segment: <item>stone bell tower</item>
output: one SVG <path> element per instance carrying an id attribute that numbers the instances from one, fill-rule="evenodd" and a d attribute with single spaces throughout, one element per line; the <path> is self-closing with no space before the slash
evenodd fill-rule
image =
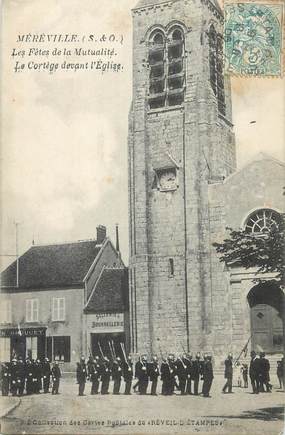
<path id="1" fill-rule="evenodd" d="M 129 119 L 129 202 L 130 224 L 130 294 L 131 316 L 131 352 L 179 352 L 206 348 L 209 344 L 211 333 L 211 275 L 210 257 L 208 184 L 227 176 L 235 170 L 235 141 L 232 128 L 230 83 L 223 73 L 223 14 L 216 0 L 140 0 L 133 12 L 133 98 Z"/>

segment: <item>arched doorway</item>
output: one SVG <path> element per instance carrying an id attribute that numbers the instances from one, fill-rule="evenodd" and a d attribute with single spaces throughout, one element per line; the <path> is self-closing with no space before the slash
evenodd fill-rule
<path id="1" fill-rule="evenodd" d="M 284 347 L 283 340 L 283 332 L 285 300 L 284 294 L 277 284 L 273 280 L 265 283 L 261 283 L 253 287 L 248 293 L 247 298 L 251 310 L 251 335 L 252 349 L 258 351 L 262 351 L 273 354 L 282 352 Z"/>

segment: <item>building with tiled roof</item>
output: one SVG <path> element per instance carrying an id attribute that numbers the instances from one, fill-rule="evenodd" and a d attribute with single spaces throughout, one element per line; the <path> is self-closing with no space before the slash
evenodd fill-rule
<path id="1" fill-rule="evenodd" d="M 95 259 L 100 251 L 102 245 L 98 244 L 97 240 L 82 241 L 69 243 L 38 246 L 33 246 L 18 259 L 18 276 L 19 282 L 17 287 L 17 261 L 13 262 L 1 275 L 1 286 L 4 288 L 36 289 L 43 288 L 58 288 L 83 285 L 84 279 Z"/>
<path id="2" fill-rule="evenodd" d="M 58 360 L 64 365 L 63 370 L 73 370 L 81 354 L 99 352 L 98 343 L 107 353 L 106 335 L 116 343 L 119 350 L 128 336 L 128 285 L 127 271 L 118 250 L 107 236 L 105 226 L 98 226 L 96 239 L 66 243 L 34 246 L 29 249 L 1 273 L 1 303 L 2 307 L 0 321 L 0 361 L 9 360 L 14 356 L 41 358 L 47 356 L 52 360 Z M 120 319 L 120 325 L 112 326 L 114 316 Z M 104 323 L 95 320 L 102 317 L 106 319 Z"/>

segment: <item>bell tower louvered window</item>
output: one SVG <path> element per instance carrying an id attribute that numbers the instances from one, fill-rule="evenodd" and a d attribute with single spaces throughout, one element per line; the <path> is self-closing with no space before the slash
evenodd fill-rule
<path id="1" fill-rule="evenodd" d="M 221 35 L 217 33 L 213 25 L 209 29 L 209 52 L 210 74 L 210 80 L 211 86 L 216 97 L 217 97 L 218 109 L 221 114 L 225 115 L 225 94 L 224 85 L 223 62 L 223 39 Z"/>
<path id="2" fill-rule="evenodd" d="M 185 81 L 184 62 L 184 35 L 182 30 L 176 27 L 169 31 L 167 38 L 160 30 L 154 31 L 149 42 L 149 55 L 148 60 L 150 68 L 149 85 L 149 109 L 155 109 L 170 106 L 181 105 L 184 100 Z"/>

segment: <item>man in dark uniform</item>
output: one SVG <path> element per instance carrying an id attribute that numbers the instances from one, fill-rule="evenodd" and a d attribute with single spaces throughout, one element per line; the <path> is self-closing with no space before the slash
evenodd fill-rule
<path id="1" fill-rule="evenodd" d="M 8 396 L 9 392 L 9 383 L 10 377 L 9 368 L 7 363 L 3 363 L 1 370 L 1 382 L 2 396 Z"/>
<path id="2" fill-rule="evenodd" d="M 93 361 L 93 358 L 91 363 L 89 358 L 89 360 L 87 368 L 88 372 L 88 376 L 91 382 L 91 395 L 95 395 L 98 394 L 99 388 L 100 368 L 100 364 L 99 366 L 98 360 Z"/>
<path id="3" fill-rule="evenodd" d="M 33 381 L 32 389 L 32 393 L 35 394 L 37 390 L 37 378 L 36 380 L 37 372 L 36 362 L 33 358 L 31 362 L 32 378 L 32 383 Z"/>
<path id="4" fill-rule="evenodd" d="M 161 366 L 161 370 L 162 390 L 162 394 L 165 395 L 171 395 L 174 393 L 175 379 L 175 370 L 174 359 L 172 355 L 168 355 L 170 356 L 168 358 L 163 360 Z"/>
<path id="5" fill-rule="evenodd" d="M 61 371 L 59 367 L 58 361 L 55 361 L 52 368 L 51 373 L 53 385 L 52 383 L 52 394 L 59 394 L 59 388 L 61 375 Z"/>
<path id="6" fill-rule="evenodd" d="M 167 360 L 168 359 L 163 358 L 160 369 L 162 385 L 161 395 L 167 395 L 167 394 L 169 387 L 169 375 L 170 377 L 169 366 Z"/>
<path id="7" fill-rule="evenodd" d="M 179 385 L 178 385 L 176 380 L 177 372 L 177 367 L 174 354 L 170 354 L 168 358 L 168 361 L 170 368 L 171 379 L 170 384 L 170 394 L 173 394 L 175 389 L 179 390 Z"/>
<path id="8" fill-rule="evenodd" d="M 123 373 L 125 384 L 125 390 L 124 394 L 126 395 L 130 395 L 131 394 L 131 390 L 133 375 L 133 364 L 131 356 L 128 356 L 127 361 L 124 362 L 123 367 Z"/>
<path id="9" fill-rule="evenodd" d="M 17 391 L 19 396 L 22 396 L 24 392 L 25 384 L 25 365 L 22 359 L 22 357 L 19 357 L 18 363 L 17 374 Z"/>
<path id="10" fill-rule="evenodd" d="M 12 360 L 11 371 L 11 380 L 10 389 L 12 396 L 16 396 L 17 394 L 17 371 L 18 373 L 17 360 L 15 359 Z"/>
<path id="11" fill-rule="evenodd" d="M 87 371 L 88 376 L 89 376 L 89 372 L 91 367 L 94 363 L 94 360 L 92 356 L 90 355 L 89 357 L 86 365 Z"/>
<path id="12" fill-rule="evenodd" d="M 204 397 L 210 397 L 209 393 L 211 388 L 214 376 L 213 373 L 213 369 L 211 356 L 207 355 L 209 356 L 205 356 L 204 360 L 203 373 L 203 380 L 202 393 Z"/>
<path id="13" fill-rule="evenodd" d="M 192 371 L 191 378 L 194 382 L 194 395 L 198 395 L 199 383 L 199 381 L 201 373 L 201 358 L 200 353 L 197 353 L 192 365 Z"/>
<path id="14" fill-rule="evenodd" d="M 120 357 L 117 357 L 114 361 L 112 369 L 112 378 L 114 382 L 113 389 L 113 394 L 117 395 L 120 394 L 120 390 L 122 374 L 122 365 Z"/>
<path id="15" fill-rule="evenodd" d="M 249 374 L 251 382 L 253 395 L 254 394 L 258 394 L 259 392 L 259 378 L 260 372 L 259 365 L 260 367 L 259 360 L 260 359 L 258 359 L 255 351 L 251 351 L 251 358 L 249 370 Z"/>
<path id="16" fill-rule="evenodd" d="M 141 362 L 141 356 L 139 356 L 139 358 L 135 365 L 135 377 L 137 380 L 134 386 L 133 387 L 134 392 L 137 392 L 137 388 L 139 391 L 140 387 L 140 382 L 138 376 L 138 374 L 140 370 L 141 364 L 140 366 Z"/>
<path id="17" fill-rule="evenodd" d="M 157 396 L 157 385 L 159 374 L 159 368 L 158 359 L 156 355 L 155 354 L 152 358 L 152 361 L 148 363 L 148 373 L 149 379 L 151 383 L 151 395 Z"/>
<path id="18" fill-rule="evenodd" d="M 44 393 L 49 393 L 50 379 L 51 374 L 51 370 L 50 363 L 48 358 L 45 358 L 43 363 L 42 366 L 43 385 L 43 389 Z"/>
<path id="19" fill-rule="evenodd" d="M 233 359 L 232 354 L 229 354 L 227 358 L 224 363 L 225 367 L 224 378 L 225 376 L 226 382 L 222 390 L 223 393 L 232 393 L 232 389 L 233 373 Z"/>
<path id="20" fill-rule="evenodd" d="M 85 362 L 85 358 L 82 356 L 79 363 L 77 363 L 77 370 L 76 372 L 77 382 L 79 386 L 79 391 L 78 395 L 81 396 L 83 396 L 87 377 L 87 370 Z"/>
<path id="21" fill-rule="evenodd" d="M 32 364 L 29 358 L 26 361 L 25 371 L 26 387 L 26 391 L 27 395 L 31 395 L 33 392 L 33 371 Z"/>
<path id="22" fill-rule="evenodd" d="M 183 356 L 183 360 L 185 365 L 186 365 L 186 373 L 187 377 L 186 384 L 186 394 L 188 395 L 192 394 L 192 355 L 190 354 Z"/>
<path id="23" fill-rule="evenodd" d="M 148 381 L 147 362 L 147 360 L 146 355 L 143 355 L 140 360 L 141 361 L 138 361 L 136 369 L 136 375 L 138 379 L 139 383 L 139 394 L 144 395 L 147 393 Z"/>
<path id="24" fill-rule="evenodd" d="M 32 363 L 33 382 L 33 393 L 38 394 L 40 394 L 41 384 L 41 368 L 38 360 L 33 360 Z"/>
<path id="25" fill-rule="evenodd" d="M 187 372 L 187 366 L 185 363 L 185 361 L 186 355 L 183 355 L 183 357 L 178 357 L 176 361 L 176 365 L 177 369 L 176 368 L 176 373 L 178 377 L 179 383 L 179 389 L 181 393 L 181 395 L 185 395 L 186 394 L 186 390 Z"/>
<path id="26" fill-rule="evenodd" d="M 270 365 L 269 360 L 265 357 L 265 353 L 261 351 L 260 356 L 260 363 L 259 361 L 260 369 L 260 391 L 264 392 L 264 385 L 266 388 L 266 392 L 271 392 L 272 386 L 270 383 Z"/>
<path id="27" fill-rule="evenodd" d="M 111 369 L 109 360 L 107 357 L 103 357 L 103 362 L 101 366 L 101 379 L 102 383 L 101 388 L 101 394 L 109 394 L 109 386 L 111 373 Z"/>

